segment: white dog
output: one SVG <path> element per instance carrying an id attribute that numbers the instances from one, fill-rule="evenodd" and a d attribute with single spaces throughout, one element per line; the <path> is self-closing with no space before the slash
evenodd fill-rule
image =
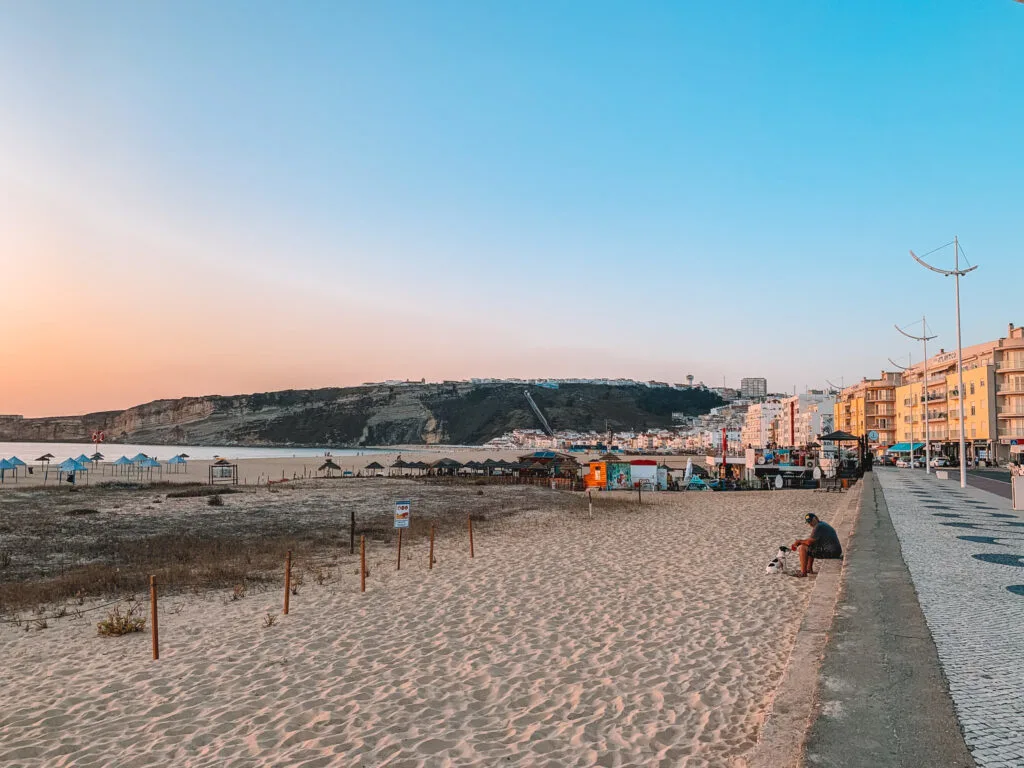
<path id="1" fill-rule="evenodd" d="M 790 551 L 789 547 L 784 546 L 780 546 L 776 557 L 770 561 L 766 567 L 766 574 L 782 574 L 786 573 L 786 556 Z"/>

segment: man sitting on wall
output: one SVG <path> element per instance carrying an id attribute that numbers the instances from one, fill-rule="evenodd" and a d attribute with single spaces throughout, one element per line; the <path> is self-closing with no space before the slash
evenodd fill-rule
<path id="1" fill-rule="evenodd" d="M 791 549 L 798 552 L 800 561 L 800 572 L 798 576 L 805 577 L 809 574 L 814 573 L 813 566 L 815 559 L 842 559 L 843 555 L 842 548 L 837 534 L 834 528 L 820 519 L 814 513 L 807 513 L 804 518 L 805 522 L 812 528 L 811 537 L 794 542 Z"/>

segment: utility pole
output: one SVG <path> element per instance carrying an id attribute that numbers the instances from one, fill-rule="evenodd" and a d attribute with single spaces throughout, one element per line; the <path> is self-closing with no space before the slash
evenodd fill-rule
<path id="1" fill-rule="evenodd" d="M 923 398 L 925 413 L 925 466 L 926 474 L 930 474 L 930 431 L 929 410 L 927 341 L 936 339 L 938 335 L 928 336 L 925 316 L 922 316 L 922 336 L 916 336 L 912 335 L 895 325 L 897 331 L 911 339 L 923 342 Z M 911 385 L 911 396 L 913 396 Z"/>
<path id="2" fill-rule="evenodd" d="M 962 351 L 959 278 L 977 269 L 977 264 L 961 271 L 959 267 L 959 248 L 958 239 L 956 235 L 953 242 L 955 254 L 955 265 L 954 270 L 942 270 L 931 265 L 924 261 L 911 250 L 910 254 L 918 263 L 927 268 L 946 277 L 953 276 L 955 280 L 957 346 L 958 391 L 959 401 L 959 448 L 960 470 L 960 488 L 966 488 L 966 463 L 965 418 Z"/>

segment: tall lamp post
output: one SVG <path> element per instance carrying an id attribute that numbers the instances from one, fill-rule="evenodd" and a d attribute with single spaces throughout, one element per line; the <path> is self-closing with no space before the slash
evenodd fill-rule
<path id="1" fill-rule="evenodd" d="M 928 389 L 927 342 L 936 338 L 936 335 L 927 336 L 927 327 L 924 315 L 922 321 L 922 337 L 915 336 L 906 332 L 898 326 L 895 326 L 897 331 L 910 339 L 922 341 L 923 345 L 923 397 L 925 417 L 924 421 L 925 437 L 925 466 L 926 474 L 930 474 L 930 444 L 929 397 Z M 911 386 L 911 398 L 913 395 Z"/>
<path id="2" fill-rule="evenodd" d="M 959 267 L 959 252 L 958 237 L 954 237 L 955 261 L 954 270 L 945 270 L 937 268 L 924 261 L 911 250 L 910 254 L 915 261 L 927 268 L 946 277 L 954 276 L 955 280 L 957 351 L 959 415 L 959 440 L 960 484 L 961 488 L 966 488 L 966 455 L 965 432 L 965 417 L 963 375 L 961 331 L 959 279 L 977 268 L 977 264 L 961 271 Z"/>

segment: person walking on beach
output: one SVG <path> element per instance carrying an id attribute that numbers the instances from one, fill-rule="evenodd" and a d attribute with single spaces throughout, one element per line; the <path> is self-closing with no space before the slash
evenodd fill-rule
<path id="1" fill-rule="evenodd" d="M 843 555 L 842 548 L 837 534 L 834 528 L 827 523 L 821 520 L 813 513 L 809 513 L 804 516 L 805 521 L 812 529 L 811 535 L 808 539 L 798 540 L 792 545 L 791 549 L 799 553 L 800 569 L 799 577 L 806 577 L 809 573 L 814 573 L 813 564 L 815 559 L 842 559 Z"/>

